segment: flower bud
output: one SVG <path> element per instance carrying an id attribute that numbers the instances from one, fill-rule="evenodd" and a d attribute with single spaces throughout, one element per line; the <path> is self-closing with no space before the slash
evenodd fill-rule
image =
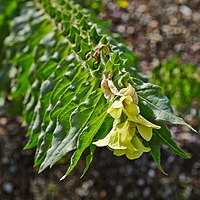
<path id="1" fill-rule="evenodd" d="M 138 99 L 137 94 L 134 88 L 133 88 L 129 83 L 127 88 L 124 88 L 119 91 L 120 96 L 121 95 L 128 96 L 131 96 L 133 101 L 132 102 L 132 103 L 137 104 L 138 104 Z"/>
<path id="2" fill-rule="evenodd" d="M 104 77 L 101 83 L 101 87 L 103 94 L 104 92 L 105 98 L 110 100 L 111 99 L 116 95 L 118 95 L 118 91 L 111 78 L 112 78 L 112 74 L 110 74 L 112 73 L 108 74 L 108 77 Z"/>

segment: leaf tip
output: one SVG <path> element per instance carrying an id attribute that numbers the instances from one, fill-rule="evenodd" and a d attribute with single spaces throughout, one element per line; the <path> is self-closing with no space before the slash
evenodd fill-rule
<path id="1" fill-rule="evenodd" d="M 188 153 L 184 153 L 186 154 L 186 158 L 185 156 L 186 159 L 191 159 L 192 158 L 192 154 Z"/>
<path id="2" fill-rule="evenodd" d="M 39 174 L 45 170 L 41 168 L 40 169 L 39 167 L 38 174 Z"/>
<path id="3" fill-rule="evenodd" d="M 67 175 L 66 174 L 60 178 L 60 182 L 61 181 L 65 179 Z"/>
<path id="4" fill-rule="evenodd" d="M 163 167 L 158 167 L 161 172 L 165 175 L 168 176 L 168 173 L 165 172 L 162 168 Z"/>

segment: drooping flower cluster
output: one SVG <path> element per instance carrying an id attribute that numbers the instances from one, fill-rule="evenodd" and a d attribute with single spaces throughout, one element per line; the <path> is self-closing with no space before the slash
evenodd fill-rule
<path id="1" fill-rule="evenodd" d="M 124 88 L 118 92 L 119 100 L 115 100 L 112 105 L 107 111 L 115 120 L 114 125 L 112 129 L 106 137 L 93 143 L 94 144 L 99 147 L 108 146 L 113 152 L 117 156 L 121 156 L 125 154 L 127 158 L 131 159 L 135 159 L 140 157 L 144 152 L 149 152 L 151 149 L 143 144 L 142 139 L 136 135 L 136 129 L 145 141 L 150 141 L 152 137 L 152 129 L 159 129 L 160 127 L 150 122 L 140 115 L 140 110 L 138 104 L 138 99 L 137 94 L 134 88 L 129 84 L 127 88 Z M 124 112 L 126 119 L 123 123 L 119 123 Z"/>

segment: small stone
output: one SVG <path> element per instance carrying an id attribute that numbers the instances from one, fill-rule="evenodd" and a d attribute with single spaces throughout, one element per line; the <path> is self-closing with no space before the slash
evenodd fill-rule
<path id="1" fill-rule="evenodd" d="M 121 17 L 123 21 L 128 21 L 129 19 L 129 14 L 127 13 L 122 13 Z"/>
<path id="2" fill-rule="evenodd" d="M 101 175 L 100 174 L 99 171 L 95 170 L 92 170 L 91 172 L 94 177 L 97 178 Z"/>
<path id="3" fill-rule="evenodd" d="M 126 26 L 120 25 L 117 27 L 117 32 L 122 33 L 124 33 L 126 28 L 124 27 Z"/>
<path id="4" fill-rule="evenodd" d="M 117 185 L 116 188 L 116 192 L 118 196 L 121 196 L 123 193 L 123 189 L 124 191 L 123 185 Z"/>
<path id="5" fill-rule="evenodd" d="M 187 16 L 191 16 L 192 15 L 192 11 L 189 7 L 185 5 L 181 5 L 179 9 L 182 14 Z"/>
<path id="6" fill-rule="evenodd" d="M 147 6 L 145 5 L 140 5 L 137 10 L 137 11 L 142 13 L 146 11 L 147 10 Z"/>
<path id="7" fill-rule="evenodd" d="M 145 183 L 143 179 L 139 178 L 141 179 L 138 179 L 137 184 L 140 186 L 144 186 Z"/>
<path id="8" fill-rule="evenodd" d="M 160 42 L 164 39 L 163 38 L 160 34 L 156 33 L 150 33 L 149 36 L 149 40 L 150 38 L 151 42 L 156 43 L 156 42 Z"/>
<path id="9" fill-rule="evenodd" d="M 100 195 L 101 199 L 105 198 L 107 196 L 107 192 L 105 190 L 101 190 L 103 191 L 100 191 Z"/>
<path id="10" fill-rule="evenodd" d="M 0 123 L 1 125 L 5 125 L 7 123 L 7 119 L 5 117 L 1 117 L 0 119 Z"/>
<path id="11" fill-rule="evenodd" d="M 134 27 L 129 26 L 127 29 L 127 34 L 133 34 L 134 32 Z"/>
<path id="12" fill-rule="evenodd" d="M 193 176 L 197 176 L 199 172 L 197 172 L 199 171 L 195 169 L 191 169 L 191 173 Z"/>
<path id="13" fill-rule="evenodd" d="M 178 19 L 174 17 L 170 19 L 170 25 L 174 26 L 177 25 L 178 20 L 176 20 Z"/>
<path id="14" fill-rule="evenodd" d="M 141 18 L 140 19 L 140 25 L 145 26 L 146 26 L 150 23 L 151 19 L 151 16 L 148 14 L 143 14 Z"/>
<path id="15" fill-rule="evenodd" d="M 200 20 L 200 13 L 198 12 L 194 12 L 193 15 L 193 20 L 197 22 L 199 22 Z"/>
<path id="16" fill-rule="evenodd" d="M 171 16 L 175 14 L 177 11 L 177 7 L 173 5 L 171 6 L 169 5 L 166 9 L 166 13 L 167 15 L 171 15 Z"/>
<path id="17" fill-rule="evenodd" d="M 195 52 L 199 50 L 200 50 L 200 43 L 195 43 L 197 44 L 193 44 L 191 47 L 191 49 Z"/>
<path id="18" fill-rule="evenodd" d="M 175 45 L 175 49 L 176 51 L 180 51 L 184 50 L 184 44 L 182 43 Z"/>
<path id="19" fill-rule="evenodd" d="M 15 173 L 17 170 L 17 166 L 13 165 L 9 167 L 9 171 L 12 173 Z"/>
<path id="20" fill-rule="evenodd" d="M 126 173 L 128 176 L 132 175 L 134 171 L 132 166 L 128 165 L 126 168 Z"/>
<path id="21" fill-rule="evenodd" d="M 82 186 L 76 189 L 76 193 L 81 197 L 86 197 L 89 193 L 90 188 L 93 186 L 94 182 L 93 180 L 90 180 L 83 182 Z"/>
<path id="22" fill-rule="evenodd" d="M 186 176 L 186 175 L 182 173 L 182 174 L 179 175 L 179 180 L 182 182 L 186 182 L 187 177 Z"/>
<path id="23" fill-rule="evenodd" d="M 148 198 L 151 192 L 150 188 L 149 187 L 145 187 L 147 188 L 144 188 L 143 193 L 144 198 Z"/>
<path id="24" fill-rule="evenodd" d="M 148 171 L 148 176 L 152 178 L 155 176 L 155 171 L 151 169 Z"/>
<path id="25" fill-rule="evenodd" d="M 9 159 L 7 157 L 3 157 L 2 159 L 1 157 L 1 161 L 3 165 L 5 165 L 9 164 Z"/>
<path id="26" fill-rule="evenodd" d="M 77 188 L 76 191 L 77 194 L 81 197 L 86 197 L 88 195 L 88 191 L 86 191 L 81 188 Z"/>
<path id="27" fill-rule="evenodd" d="M 0 136 L 3 135 L 5 135 L 6 131 L 4 128 L 0 127 Z"/>
<path id="28" fill-rule="evenodd" d="M 10 182 L 5 182 L 3 185 L 3 189 L 6 193 L 11 194 L 13 191 L 14 187 L 12 183 Z"/>
<path id="29" fill-rule="evenodd" d="M 154 67 L 159 65 L 160 63 L 159 59 L 155 58 L 154 58 L 152 62 L 152 66 L 154 66 Z"/>
<path id="30" fill-rule="evenodd" d="M 153 29 L 157 28 L 159 23 L 158 21 L 154 20 L 153 19 L 150 23 L 150 27 Z"/>
<path id="31" fill-rule="evenodd" d="M 171 30 L 169 25 L 164 25 L 162 26 L 162 30 L 166 35 L 170 35 L 171 34 Z"/>
<path id="32" fill-rule="evenodd" d="M 173 156 L 169 156 L 167 160 L 168 163 L 173 163 L 175 159 L 175 157 Z"/>

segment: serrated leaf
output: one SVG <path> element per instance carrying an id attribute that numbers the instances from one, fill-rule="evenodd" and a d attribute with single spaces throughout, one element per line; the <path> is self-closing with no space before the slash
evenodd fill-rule
<path id="1" fill-rule="evenodd" d="M 87 97 L 90 90 L 92 88 L 90 84 L 83 84 L 83 83 L 87 77 L 86 75 L 86 77 L 82 77 L 82 79 L 79 78 L 80 83 L 82 83 L 82 85 L 78 91 L 79 92 L 68 92 L 70 91 L 63 92 L 66 94 L 61 97 L 60 103 L 61 107 L 56 109 L 55 108 L 53 109 L 58 111 L 57 112 L 56 117 L 55 115 L 53 120 L 52 116 L 49 123 L 56 127 L 54 127 L 54 129 L 49 130 L 49 125 L 45 131 L 44 129 L 44 134 L 42 138 L 41 139 L 43 140 L 41 146 L 41 150 L 40 147 L 40 143 L 38 146 L 39 151 L 36 155 L 36 159 L 35 163 L 36 163 L 40 162 L 38 160 L 45 156 L 46 153 L 52 141 L 52 146 L 49 150 L 49 152 L 57 147 L 64 138 L 66 134 L 70 128 L 69 119 L 70 115 L 74 109 L 78 106 L 77 101 L 79 99 L 83 99 Z M 50 136 L 51 131 L 52 132 L 51 136 Z M 47 136 L 47 141 L 46 138 L 46 134 Z M 80 84 L 76 84 L 77 86 Z M 60 123 L 61 126 L 59 126 Z M 62 130 L 62 132 L 59 131 Z"/>
<path id="2" fill-rule="evenodd" d="M 181 118 L 176 116 L 177 115 L 173 114 L 172 109 L 170 105 L 169 100 L 163 93 L 163 91 L 159 86 L 149 83 L 145 83 L 139 80 L 134 79 L 134 80 L 136 83 L 135 87 L 139 98 L 140 98 L 142 104 L 146 105 L 151 108 L 154 113 L 155 117 L 156 115 L 156 120 L 159 120 L 171 123 L 171 124 L 175 124 L 184 125 L 186 126 L 195 132 L 197 131 L 195 130 Z"/>
<path id="3" fill-rule="evenodd" d="M 66 136 L 59 141 L 58 139 L 57 144 L 58 145 L 55 144 L 48 150 L 47 155 L 44 162 L 42 163 L 40 168 L 40 172 L 50 165 L 51 166 L 57 162 L 59 160 L 68 152 L 75 149 L 77 146 L 76 142 L 78 138 L 82 131 L 86 128 L 88 121 L 99 113 L 98 109 L 101 109 L 102 104 L 99 105 L 103 98 L 101 91 L 93 91 L 86 100 L 79 105 L 72 113 L 70 119 L 70 125 L 71 127 Z M 60 127 L 61 129 L 62 131 L 62 127 Z"/>
<path id="4" fill-rule="evenodd" d="M 86 126 L 87 128 L 82 130 L 82 131 L 79 137 L 78 142 L 77 150 L 76 150 L 71 159 L 71 163 L 69 168 L 68 169 L 66 173 L 66 176 L 71 172 L 76 165 L 80 158 L 84 150 L 91 144 L 93 139 L 95 135 L 98 131 L 103 123 L 107 115 L 107 109 L 103 112 L 101 112 L 101 114 L 95 118 L 91 118 L 93 119 L 89 121 Z M 65 178 L 65 176 L 64 175 L 61 179 Z M 98 121 L 98 125 L 97 123 Z"/>

